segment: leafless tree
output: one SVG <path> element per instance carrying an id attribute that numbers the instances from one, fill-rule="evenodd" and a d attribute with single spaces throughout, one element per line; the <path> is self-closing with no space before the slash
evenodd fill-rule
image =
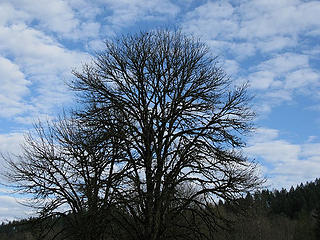
<path id="1" fill-rule="evenodd" d="M 125 169 L 118 188 L 114 191 L 118 212 L 115 216 L 115 223 L 128 233 L 128 239 L 158 240 L 163 239 L 207 239 L 212 238 L 216 215 L 214 205 L 218 198 L 231 201 L 246 191 L 252 190 L 261 183 L 256 173 L 256 166 L 243 155 L 241 150 L 245 144 L 242 137 L 252 128 L 251 124 L 254 115 L 250 108 L 250 99 L 246 91 L 247 85 L 235 86 L 218 65 L 217 58 L 212 56 L 207 46 L 196 38 L 188 36 L 178 31 L 159 30 L 124 36 L 105 43 L 106 50 L 98 55 L 92 64 L 85 65 L 82 70 L 74 72 L 75 78 L 70 85 L 78 93 L 84 104 L 83 110 L 76 114 L 86 125 L 94 127 L 98 131 L 106 127 L 105 116 L 111 111 L 116 111 L 115 122 L 125 129 L 122 135 L 117 135 L 120 148 L 124 153 L 120 165 Z M 110 151 L 106 145 L 105 151 Z"/>
<path id="2" fill-rule="evenodd" d="M 38 217 L 44 229 L 38 238 L 45 239 L 49 236 L 53 239 L 80 239 L 91 240 L 102 239 L 110 219 L 108 215 L 113 204 L 113 192 L 116 192 L 120 184 L 123 169 L 119 166 L 122 158 L 118 145 L 121 145 L 116 134 L 121 134 L 122 129 L 118 130 L 120 126 L 115 126 L 110 118 L 109 125 L 105 124 L 104 131 L 97 131 L 74 118 L 65 117 L 45 126 L 40 123 L 35 125 L 34 132 L 30 132 L 25 139 L 22 154 L 14 157 L 5 157 L 9 169 L 3 174 L 19 192 L 32 197 L 27 204 L 38 211 Z M 53 226 L 58 222 L 60 227 Z"/>

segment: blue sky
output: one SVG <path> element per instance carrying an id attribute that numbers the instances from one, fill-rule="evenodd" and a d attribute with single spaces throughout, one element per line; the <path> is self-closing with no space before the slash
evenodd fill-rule
<path id="1" fill-rule="evenodd" d="M 177 27 L 188 33 L 198 36 L 209 45 L 214 55 L 218 55 L 222 66 L 235 82 L 250 81 L 250 92 L 255 95 L 253 106 L 258 115 L 256 120 L 257 132 L 248 138 L 248 145 L 245 150 L 249 157 L 256 158 L 260 163 L 261 173 L 268 178 L 267 184 L 272 188 L 288 187 L 320 177 L 320 11 L 320 1 L 294 0 L 245 0 L 239 1 L 163 0 L 0 0 L 0 151 L 19 153 L 19 145 L 23 140 L 23 135 L 35 120 L 51 118 L 64 107 L 71 107 L 75 99 L 64 83 L 72 78 L 71 70 L 81 68 L 81 64 L 89 61 L 94 52 L 103 49 L 103 40 L 120 34 L 159 27 Z M 9 190 L 3 187 L 0 190 L 0 220 L 10 219 L 23 216 L 24 208 L 17 203 L 15 198 L 8 194 Z"/>

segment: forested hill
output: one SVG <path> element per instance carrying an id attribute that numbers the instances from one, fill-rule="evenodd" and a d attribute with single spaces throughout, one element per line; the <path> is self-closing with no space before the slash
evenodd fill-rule
<path id="1" fill-rule="evenodd" d="M 244 198 L 238 199 L 237 206 L 244 211 L 233 211 L 234 207 L 226 203 L 220 202 L 218 206 L 220 213 L 232 223 L 232 230 L 219 230 L 214 238 L 219 240 L 225 239 L 236 240 L 240 239 L 265 240 L 290 239 L 294 240 L 298 239 L 311 240 L 320 239 L 320 178 L 314 181 L 305 183 L 292 188 L 288 192 L 286 189 L 278 190 L 263 190 L 252 194 L 248 193 Z M 27 220 L 8 222 L 0 225 L 0 240 L 13 240 L 18 239 L 33 240 L 37 234 L 33 225 Z"/>
<path id="2" fill-rule="evenodd" d="M 282 215 L 286 216 L 290 218 L 298 218 L 302 211 L 310 213 L 315 210 L 319 206 L 320 200 L 320 179 L 316 179 L 316 180 L 312 182 L 302 183 L 295 187 L 292 186 L 288 192 L 286 189 L 269 191 L 270 190 L 264 190 L 257 192 L 252 195 L 249 192 L 245 198 L 240 201 L 244 202 L 248 202 L 245 204 L 252 204 L 255 202 L 260 204 L 262 208 L 268 209 L 269 213 L 275 215 Z"/>
<path id="3" fill-rule="evenodd" d="M 279 190 L 263 190 L 252 194 L 248 193 L 244 198 L 238 200 L 237 205 L 242 209 L 245 214 L 240 214 L 232 211 L 233 207 L 225 203 L 220 202 L 219 207 L 224 210 L 222 214 L 233 221 L 233 231 L 220 231 L 218 239 L 227 239 L 238 240 L 239 239 L 280 240 L 286 239 L 291 240 L 313 240 L 320 239 L 320 178 L 314 181 L 299 185 L 295 187 L 291 187 L 289 191 L 285 189 Z"/>

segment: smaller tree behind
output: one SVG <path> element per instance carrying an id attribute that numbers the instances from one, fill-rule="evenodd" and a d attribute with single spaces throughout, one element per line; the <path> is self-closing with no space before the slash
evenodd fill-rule
<path id="1" fill-rule="evenodd" d="M 121 178 L 121 170 L 119 166 L 115 170 L 115 165 L 119 165 L 121 154 L 118 150 L 117 126 L 105 124 L 106 131 L 98 131 L 74 118 L 65 117 L 55 122 L 49 123 L 45 126 L 40 123 L 35 126 L 35 131 L 26 135 L 22 155 L 6 157 L 9 170 L 5 173 L 6 177 L 20 193 L 32 195 L 27 204 L 31 207 L 36 209 L 38 214 L 38 220 L 44 229 L 40 238 L 57 235 L 61 238 L 94 240 L 102 238 L 110 219 L 108 215 L 112 205 L 112 193 L 116 191 L 117 185 Z M 43 226 L 44 222 L 49 224 Z"/>

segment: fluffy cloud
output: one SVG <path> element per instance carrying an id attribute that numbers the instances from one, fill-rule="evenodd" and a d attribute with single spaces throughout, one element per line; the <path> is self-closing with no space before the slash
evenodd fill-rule
<path id="1" fill-rule="evenodd" d="M 238 62 L 234 60 L 232 60 L 228 59 L 224 61 L 223 67 L 227 74 L 233 76 L 235 76 L 238 72 L 240 68 Z"/>
<path id="2" fill-rule="evenodd" d="M 312 70 L 309 64 L 309 58 L 307 55 L 292 53 L 283 53 L 285 54 L 280 54 L 262 62 L 252 69 L 251 68 L 252 73 L 248 76 L 251 81 L 253 88 L 262 89 L 267 89 L 272 87 L 277 88 L 289 88 L 291 89 L 298 88 L 309 83 L 313 83 L 319 77 L 317 73 Z M 303 77 L 298 80 L 299 76 L 304 75 L 308 78 Z"/>
<path id="3" fill-rule="evenodd" d="M 287 47 L 292 47 L 297 45 L 297 39 L 294 37 L 276 36 L 272 38 L 262 39 L 256 43 L 257 49 L 258 49 L 264 53 L 273 52 L 281 50 Z"/>
<path id="4" fill-rule="evenodd" d="M 20 147 L 23 142 L 24 138 L 24 133 L 22 132 L 12 132 L 14 133 L 0 134 L 0 153 L 6 154 L 7 153 L 18 154 L 21 152 L 21 148 Z M 1 164 L 1 160 L 0 162 Z"/>
<path id="5" fill-rule="evenodd" d="M 78 21 L 75 17 L 73 11 L 67 3 L 66 1 L 60 0 L 46 0 L 34 1 L 31 5 L 29 0 L 11 0 L 10 2 L 16 9 L 21 11 L 28 15 L 28 20 L 32 20 L 34 19 L 38 21 L 41 28 L 49 30 L 55 32 L 63 34 L 70 32 L 78 25 Z"/>
<path id="6" fill-rule="evenodd" d="M 320 74 L 315 71 L 309 68 L 303 68 L 305 69 L 300 69 L 289 73 L 286 77 L 285 82 L 285 86 L 283 87 L 290 89 L 301 89 L 301 87 L 309 86 L 318 83 L 320 79 Z"/>
<path id="7" fill-rule="evenodd" d="M 302 34 L 315 36 L 320 33 L 320 24 L 318 20 L 318 13 L 320 10 L 320 4 L 317 0 L 308 2 L 296 0 L 291 1 L 283 0 L 275 0 L 251 1 L 247 0 L 236 4 L 231 1 L 209 1 L 190 12 L 186 14 L 183 25 L 185 30 L 196 34 L 208 40 L 213 39 L 224 43 L 224 48 L 220 50 L 222 54 L 230 53 L 237 57 L 251 56 L 258 51 L 265 53 L 277 51 L 296 46 L 299 44 L 305 44 L 300 37 Z M 241 49 L 246 49 L 250 51 L 241 51 Z"/>
<path id="8" fill-rule="evenodd" d="M 235 11 L 234 7 L 226 1 L 217 1 L 213 2 L 208 0 L 206 4 L 202 5 L 190 12 L 186 15 L 185 20 L 184 26 L 186 30 L 190 32 L 195 33 L 207 39 L 218 39 L 229 40 L 233 38 L 235 32 L 239 31 L 239 24 L 237 20 L 234 15 Z"/>
<path id="9" fill-rule="evenodd" d="M 29 27 L 23 24 L 13 25 L 9 27 L 0 27 L 0 52 L 13 58 L 14 58 L 16 63 L 24 66 L 20 67 L 28 74 L 51 73 L 62 72 L 71 67 L 76 65 L 84 57 L 83 54 L 73 51 L 67 50 L 53 38 L 35 29 Z"/>
<path id="10" fill-rule="evenodd" d="M 112 11 L 111 15 L 106 18 L 114 27 L 122 27 L 130 25 L 140 20 L 162 20 L 167 17 L 174 16 L 180 11 L 179 7 L 168 0 L 158 0 L 154 1 L 142 0 L 120 0 L 116 1 L 110 0 L 100 0 L 101 4 L 106 4 L 108 8 Z"/>
<path id="11" fill-rule="evenodd" d="M 264 61 L 261 61 L 258 65 L 250 68 L 247 78 L 250 82 L 253 89 L 260 91 L 259 96 L 260 102 L 257 104 L 262 104 L 269 105 L 269 110 L 274 106 L 278 106 L 285 102 L 293 101 L 295 94 L 312 96 L 313 98 L 317 97 L 313 90 L 319 87 L 320 73 L 319 71 L 311 67 L 310 60 L 310 55 L 287 52 L 275 55 Z"/>
<path id="12" fill-rule="evenodd" d="M 271 71 L 262 70 L 253 73 L 248 76 L 248 79 L 250 82 L 251 87 L 257 89 L 267 89 L 274 83 L 275 73 Z"/>
<path id="13" fill-rule="evenodd" d="M 320 9 L 320 4 L 316 1 L 312 1 L 308 2 L 296 0 L 280 0 L 282 1 L 274 0 L 266 0 L 262 1 L 247 1 L 244 10 L 249 12 L 252 16 L 247 18 L 244 22 L 241 33 L 246 37 L 259 37 L 263 38 L 278 35 L 286 35 L 288 34 L 294 36 L 298 34 L 302 31 L 312 32 L 315 29 L 319 28 L 320 24 L 318 20 L 318 13 Z M 246 12 L 242 12 L 243 16 L 245 16 Z"/>
<path id="14" fill-rule="evenodd" d="M 26 80 L 24 75 L 21 71 L 18 65 L 15 64 L 8 59 L 0 56 L 0 77 L 1 75 L 0 84 L 0 116 L 4 117 L 8 117 L 23 112 L 24 104 L 21 98 L 29 92 L 28 86 L 30 83 L 30 81 Z"/>
<path id="15" fill-rule="evenodd" d="M 312 142 L 308 141 L 302 144 L 294 144 L 279 137 L 280 132 L 278 130 L 262 128 L 257 130 L 256 135 L 252 137 L 246 150 L 247 153 L 255 157 L 262 162 L 263 162 L 265 174 L 269 180 L 268 182 L 272 187 L 277 188 L 285 187 L 287 188 L 300 182 L 311 181 L 318 177 L 320 169 L 319 163 L 320 159 L 320 143 Z"/>
<path id="16" fill-rule="evenodd" d="M 95 21 L 96 16 L 100 13 L 99 8 L 82 0 L 74 0 L 70 1 L 58 0 L 41 0 L 32 2 L 25 0 L 4 0 L 0 5 L 0 24 L 7 26 L 18 24 L 26 24 L 46 33 L 53 33 L 59 35 L 59 38 L 69 38 L 74 40 L 97 37 L 100 29 L 100 24 Z"/>
<path id="17" fill-rule="evenodd" d="M 272 0 L 252 1 L 247 0 L 239 2 L 227 1 L 208 1 L 186 14 L 183 23 L 184 30 L 195 34 L 206 40 L 212 48 L 215 53 L 226 59 L 235 59 L 237 63 L 237 77 L 240 82 L 248 80 L 253 90 L 259 92 L 258 103 L 260 113 L 263 108 L 265 113 L 269 113 L 275 105 L 279 105 L 286 101 L 292 101 L 294 94 L 306 94 L 313 97 L 317 95 L 311 90 L 319 86 L 320 72 L 311 63 L 318 55 L 319 50 L 316 44 L 309 45 L 313 40 L 309 36 L 315 38 L 320 31 L 320 24 L 318 20 L 318 13 L 320 9 L 320 2 L 316 1 L 284 0 Z M 227 69 L 233 75 L 235 68 Z M 251 66 L 246 64 L 251 61 Z"/>
<path id="18" fill-rule="evenodd" d="M 11 220 L 22 219 L 28 217 L 30 213 L 30 209 L 28 209 L 24 206 L 21 204 L 19 204 L 19 198 L 15 198 L 11 196 L 4 195 L 0 195 L 0 222 L 13 221 Z"/>
<path id="19" fill-rule="evenodd" d="M 1 93 L 0 97 L 2 106 L 0 114 L 3 116 L 15 116 L 18 114 L 37 115 L 43 113 L 49 113 L 51 108 L 57 105 L 61 105 L 69 99 L 64 82 L 71 77 L 70 73 L 72 68 L 79 66 L 81 62 L 85 62 L 89 57 L 85 54 L 80 52 L 68 50 L 51 37 L 38 30 L 29 27 L 23 24 L 18 25 L 4 26 L 0 26 L 0 55 L 8 56 L 12 61 L 5 57 L 0 57 L 1 64 L 0 71 L 3 77 L 0 79 L 1 87 Z"/>
<path id="20" fill-rule="evenodd" d="M 278 75 L 282 75 L 296 69 L 306 68 L 309 67 L 309 59 L 307 55 L 300 54 L 287 52 L 283 54 L 279 54 L 270 58 L 270 59 L 260 63 L 257 67 L 257 69 L 262 70 L 266 70 L 271 71 L 277 74 Z"/>

